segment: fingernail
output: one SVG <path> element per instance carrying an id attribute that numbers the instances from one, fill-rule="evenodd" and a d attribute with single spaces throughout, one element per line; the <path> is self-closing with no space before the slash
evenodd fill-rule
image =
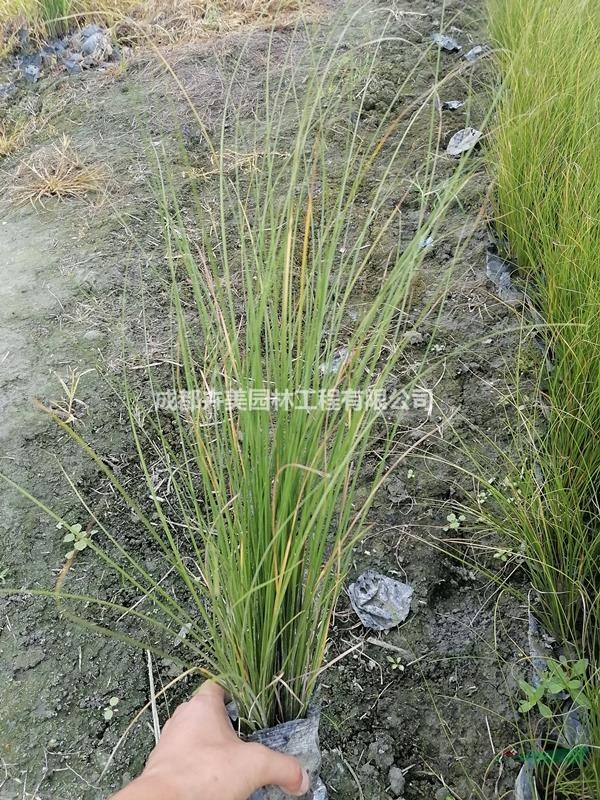
<path id="1" fill-rule="evenodd" d="M 308 773 L 303 769 L 303 775 L 299 794 L 302 795 L 306 794 L 309 790 L 310 786 L 310 779 Z"/>

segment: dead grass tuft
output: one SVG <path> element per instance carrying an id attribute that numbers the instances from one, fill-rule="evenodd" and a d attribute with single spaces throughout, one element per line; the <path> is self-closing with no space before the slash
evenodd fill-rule
<path id="1" fill-rule="evenodd" d="M 21 123 L 12 123 L 0 120 L 0 158 L 5 157 L 17 151 L 24 143 L 27 137 L 29 130 L 29 126 Z"/>
<path id="2" fill-rule="evenodd" d="M 22 161 L 17 171 L 11 194 L 12 201 L 21 204 L 27 202 L 43 204 L 44 200 L 53 197 L 60 199 L 82 197 L 88 193 L 100 191 L 106 184 L 106 174 L 104 169 L 98 165 L 86 165 L 73 149 L 68 136 L 63 136 L 61 143 L 48 145 L 38 149 L 27 159 Z"/>

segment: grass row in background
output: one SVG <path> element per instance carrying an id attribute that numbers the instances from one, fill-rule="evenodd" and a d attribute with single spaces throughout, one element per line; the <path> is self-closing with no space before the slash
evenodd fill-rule
<path id="1" fill-rule="evenodd" d="M 0 28 L 4 26 L 14 27 L 14 20 L 25 20 L 34 34 L 41 38 L 59 36 L 80 25 L 93 21 L 100 21 L 110 26 L 118 24 L 123 27 L 128 39 L 135 41 L 150 37 L 153 42 L 162 44 L 191 39 L 217 31 L 226 30 L 259 20 L 268 20 L 299 8 L 298 0 L 259 0 L 249 4 L 241 0 L 137 0 L 4 0 L 0 5 Z M 0 56 L 7 48 L 7 42 L 0 46 Z M 10 38 L 10 31 L 4 38 Z"/>
<path id="2" fill-rule="evenodd" d="M 517 491 L 501 503 L 499 526 L 524 542 L 529 569 L 541 600 L 545 625 L 578 656 L 590 659 L 587 694 L 593 708 L 590 721 L 591 755 L 580 774 L 560 781 L 553 797 L 597 798 L 600 792 L 600 744 L 600 681 L 598 675 L 600 588 L 600 128 L 600 4 L 595 0 L 489 0 L 491 36 L 498 48 L 503 84 L 498 113 L 498 127 L 491 156 L 497 172 L 497 211 L 499 230 L 507 237 L 510 253 L 527 278 L 530 295 L 548 326 L 543 330 L 553 365 L 544 377 L 538 404 L 544 407 L 543 425 L 539 425 L 533 410 L 524 412 L 529 421 L 527 463 L 523 463 Z"/>
<path id="3" fill-rule="evenodd" d="M 117 14 L 122 14 L 131 10 L 137 4 L 132 0 L 84 0 L 4 0 L 0 8 L 0 24 L 6 24 L 16 20 L 24 19 L 33 26 L 38 26 L 49 35 L 57 35 L 66 31 L 69 26 L 69 21 L 73 21 L 75 17 L 80 16 L 84 17 L 94 15 L 107 16 L 112 19 Z"/>

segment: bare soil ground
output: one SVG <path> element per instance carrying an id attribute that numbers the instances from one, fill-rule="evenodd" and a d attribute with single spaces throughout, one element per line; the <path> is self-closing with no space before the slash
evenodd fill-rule
<path id="1" fill-rule="evenodd" d="M 79 490 L 98 501 L 112 500 L 96 469 L 32 406 L 34 397 L 73 412 L 86 436 L 127 481 L 137 480 L 125 414 L 112 386 L 125 368 L 131 376 L 148 357 L 163 358 L 169 349 L 160 222 L 149 182 L 153 169 L 148 147 L 159 141 L 174 155 L 176 132 L 181 129 L 193 150 L 194 132 L 189 112 L 153 53 L 137 52 L 124 70 L 94 70 L 78 76 L 47 77 L 33 87 L 21 87 L 4 111 L 38 118 L 39 124 L 23 149 L 3 161 L 2 181 L 8 190 L 23 157 L 67 134 L 83 161 L 106 167 L 104 190 L 95 196 L 18 207 L 5 196 L 0 221 L 2 300 L 0 307 L 0 469 L 61 513 L 76 506 L 58 466 L 61 462 Z M 389 768 L 402 768 L 406 782 L 401 794 L 406 800 L 504 797 L 515 777 L 493 757 L 514 739 L 513 666 L 524 648 L 526 613 L 512 594 L 445 555 L 436 545 L 461 532 L 443 531 L 454 500 L 466 489 L 455 468 L 419 456 L 404 464 L 380 492 L 368 537 L 357 550 L 353 577 L 368 566 L 412 583 L 416 592 L 408 622 L 385 637 L 370 636 L 357 621 L 343 597 L 332 635 L 331 658 L 352 650 L 324 675 L 322 691 L 323 777 L 333 798 L 377 800 L 398 796 L 400 788 Z M 101 774 L 126 725 L 149 698 L 147 655 L 113 638 L 104 638 L 69 621 L 51 599 L 0 595 L 0 799 L 94 800 L 138 773 L 153 742 L 149 714 L 143 715 L 118 750 L 108 772 Z M 414 287 L 411 314 L 415 321 L 406 365 L 437 355 L 430 380 L 435 400 L 433 415 L 411 410 L 403 434 L 408 443 L 430 431 L 429 456 L 447 456 L 458 431 L 473 448 L 481 445 L 483 433 L 501 447 L 510 445 L 501 398 L 510 392 L 510 371 L 516 351 L 515 314 L 497 299 L 485 275 L 487 180 L 484 168 L 451 210 L 447 225 L 466 246 L 432 245 Z M 209 127 L 222 111 L 227 70 L 246 37 L 252 36 L 239 101 L 250 116 L 271 34 L 258 29 L 170 49 L 168 58 Z M 14 491 L 3 490 L 0 500 L 0 580 L 8 587 L 52 588 L 63 566 L 65 547 L 49 518 Z M 371 114 L 376 118 L 441 21 L 442 0 L 416 0 L 393 6 L 395 40 L 384 47 L 380 72 L 372 83 Z M 443 116 L 443 137 L 486 116 L 484 64 L 447 86 L 448 99 L 471 99 L 466 107 Z M 450 31 L 467 48 L 483 42 L 484 28 L 480 3 L 445 2 Z M 119 596 L 119 580 L 103 572 L 85 552 L 69 571 L 69 589 L 86 594 L 99 585 Z M 172 659 L 153 661 L 158 687 L 178 673 Z M 422 319 L 422 312 L 444 285 L 449 289 L 443 307 Z M 414 82 L 415 98 L 432 82 L 431 62 Z M 291 27 L 276 30 L 274 54 L 287 48 Z M 125 516 L 119 522 L 131 542 L 137 535 L 135 521 Z M 58 379 L 71 386 L 80 374 L 75 400 L 70 401 Z M 108 722 L 102 712 L 111 696 L 120 700 Z M 142 294 L 152 322 L 149 337 L 142 318 Z M 450 70 L 458 57 L 443 54 L 441 67 Z M 170 708 L 189 688 L 184 685 L 170 699 Z M 513 571 L 497 559 L 492 569 Z M 518 573 L 506 584 L 518 586 Z"/>

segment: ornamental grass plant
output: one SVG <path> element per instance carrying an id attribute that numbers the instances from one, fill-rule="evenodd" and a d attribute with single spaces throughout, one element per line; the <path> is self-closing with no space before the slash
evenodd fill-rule
<path id="1" fill-rule="evenodd" d="M 600 497 L 600 260 L 600 168 L 600 128 L 597 117 L 600 99 L 600 5 L 592 0 L 489 0 L 490 33 L 497 46 L 502 85 L 490 158 L 496 172 L 498 227 L 527 282 L 529 294 L 541 318 L 537 331 L 546 342 L 549 368 L 544 367 L 534 404 L 524 393 L 518 401 L 524 433 L 520 451 L 524 462 L 513 464 L 510 490 L 496 493 L 501 513 L 496 522 L 502 532 L 521 542 L 547 629 L 577 657 L 590 660 L 586 692 L 592 707 L 587 733 L 591 754 L 578 774 L 560 773 L 551 797 L 597 798 L 600 787 Z"/>
<path id="2" fill-rule="evenodd" d="M 244 730 L 262 728 L 304 715 L 327 661 L 329 628 L 352 560 L 353 545 L 365 534 L 369 509 L 384 478 L 408 453 L 396 435 L 401 416 L 384 405 L 387 390 L 420 387 L 425 367 L 404 364 L 404 333 L 412 283 L 424 255 L 423 240 L 433 234 L 466 179 L 467 162 L 450 160 L 442 151 L 434 67 L 430 92 L 406 103 L 414 73 L 431 57 L 426 50 L 399 83 L 384 112 L 370 118 L 365 103 L 379 66 L 386 32 L 383 22 L 373 37 L 373 22 L 387 16 L 373 11 L 369 29 L 356 34 L 357 16 L 323 37 L 299 26 L 285 54 L 266 51 L 266 78 L 251 114 L 239 103 L 236 92 L 243 81 L 243 49 L 230 78 L 220 122 L 209 136 L 200 109 L 190 105 L 202 142 L 194 159 L 180 147 L 174 156 L 155 146 L 155 194 L 161 219 L 174 343 L 168 369 L 148 367 L 144 382 L 126 377 L 123 393 L 143 488 L 134 492 L 68 422 L 56 421 L 88 453 L 110 484 L 116 501 L 133 515 L 137 534 L 133 540 L 103 518 L 70 480 L 90 520 L 85 546 L 120 575 L 128 601 L 102 600 L 99 607 L 125 618 L 129 634 L 156 649 L 171 650 L 175 641 L 180 661 L 218 679 L 236 700 Z M 77 600 L 67 581 L 60 591 L 63 602 Z M 50 512 L 59 524 L 79 523 Z"/>

